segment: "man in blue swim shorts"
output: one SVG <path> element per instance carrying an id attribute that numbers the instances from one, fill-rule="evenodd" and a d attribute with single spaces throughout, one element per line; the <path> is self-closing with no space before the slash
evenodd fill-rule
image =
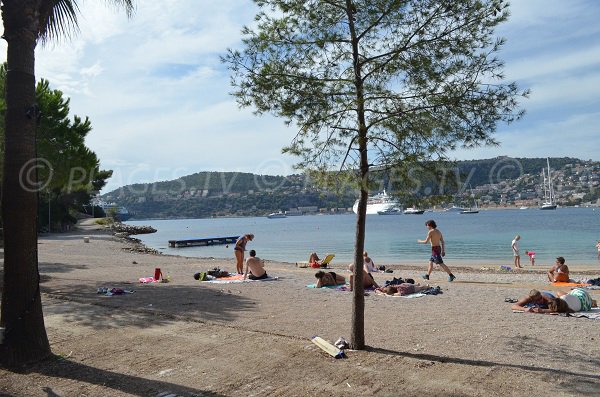
<path id="1" fill-rule="evenodd" d="M 417 240 L 418 243 L 423 244 L 431 243 L 432 254 L 430 258 L 428 270 L 427 274 L 423 275 L 423 279 L 429 280 L 430 275 L 432 272 L 434 263 L 442 268 L 448 275 L 448 281 L 451 282 L 456 278 L 452 273 L 448 267 L 444 264 L 443 259 L 445 255 L 445 244 L 442 233 L 437 228 L 437 226 L 434 220 L 428 220 L 425 224 L 429 231 L 425 240 Z"/>

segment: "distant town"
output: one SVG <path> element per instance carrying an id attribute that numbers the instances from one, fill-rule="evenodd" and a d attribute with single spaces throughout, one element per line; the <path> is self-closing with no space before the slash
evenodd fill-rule
<path id="1" fill-rule="evenodd" d="M 103 195 L 101 199 L 127 208 L 137 219 L 158 218 L 191 218 L 231 216 L 262 216 L 279 211 L 288 215 L 296 215 L 322 213 L 331 214 L 351 212 L 357 196 L 357 191 L 332 192 L 324 189 L 300 174 L 285 176 L 270 176 L 241 173 L 202 172 L 171 181 L 126 186 Z M 492 159 L 458 162 L 458 169 L 461 176 L 456 188 L 433 200 L 427 200 L 434 195 L 425 193 L 442 190 L 437 187 L 415 191 L 412 196 L 403 195 L 400 199 L 404 207 L 417 206 L 427 209 L 440 210 L 453 206 L 471 207 L 475 204 L 482 209 L 491 209 L 521 207 L 539 207 L 549 196 L 549 181 L 551 179 L 555 202 L 558 206 L 600 206 L 600 163 L 570 158 L 550 159 L 551 173 L 548 180 L 545 159 L 513 159 L 504 157 Z"/>

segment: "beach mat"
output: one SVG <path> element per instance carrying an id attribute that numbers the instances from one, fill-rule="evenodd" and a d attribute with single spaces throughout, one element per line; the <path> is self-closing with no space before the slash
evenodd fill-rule
<path id="1" fill-rule="evenodd" d="M 562 287 L 585 287 L 591 285 L 586 283 L 570 282 L 554 282 L 550 284 L 553 286 Z"/>
<path id="2" fill-rule="evenodd" d="M 558 317 L 563 317 L 584 318 L 596 320 L 600 320 L 600 308 L 592 308 L 590 311 L 570 313 L 549 313 Z M 513 310 L 512 313 L 525 313 L 527 312 L 517 310 Z M 526 314 L 531 314 L 530 312 Z"/>
<path id="3" fill-rule="evenodd" d="M 407 295 L 389 295 L 383 292 L 379 291 L 376 290 L 375 293 L 376 295 L 380 295 L 393 298 L 404 298 L 409 299 L 414 298 L 418 298 L 422 297 L 427 296 L 427 294 L 421 293 L 415 293 Z"/>
<path id="4" fill-rule="evenodd" d="M 278 277 L 268 277 L 264 279 L 256 280 L 252 280 L 248 278 L 244 280 L 244 276 L 243 275 L 235 274 L 237 275 L 232 275 L 230 276 L 217 278 L 213 280 L 208 280 L 203 282 L 214 283 L 226 284 L 231 283 L 239 283 L 259 281 L 269 281 L 278 280 Z"/>
<path id="5" fill-rule="evenodd" d="M 319 287 L 322 288 L 333 289 L 337 289 L 338 287 L 342 287 L 349 286 L 349 284 L 341 285 L 342 284 L 334 286 L 331 285 Z M 317 284 L 315 283 L 311 284 L 305 286 L 308 288 L 317 288 Z"/>

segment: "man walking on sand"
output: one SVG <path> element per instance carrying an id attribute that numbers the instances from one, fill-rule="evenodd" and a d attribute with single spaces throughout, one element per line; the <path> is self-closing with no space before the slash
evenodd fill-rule
<path id="1" fill-rule="evenodd" d="M 429 220 L 425 222 L 425 224 L 429 231 L 425 240 L 417 240 L 417 243 L 424 244 L 430 243 L 432 251 L 427 274 L 423 275 L 424 279 L 428 280 L 433 270 L 433 265 L 434 263 L 440 266 L 448 275 L 448 281 L 451 282 L 456 278 L 449 269 L 443 262 L 443 258 L 445 255 L 445 244 L 442 233 L 437 228 L 437 226 L 434 220 Z"/>

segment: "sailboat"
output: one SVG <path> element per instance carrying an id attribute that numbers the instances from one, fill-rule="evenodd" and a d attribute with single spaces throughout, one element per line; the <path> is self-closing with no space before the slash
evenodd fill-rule
<path id="1" fill-rule="evenodd" d="M 470 185 L 471 196 L 473 197 L 474 207 L 475 208 L 469 207 L 469 209 L 465 209 L 461 211 L 460 210 L 460 214 L 475 214 L 479 213 L 479 210 L 477 205 L 477 201 L 474 196 L 472 190 L 471 186 Z"/>
<path id="2" fill-rule="evenodd" d="M 543 168 L 542 171 L 544 183 L 544 201 L 539 209 L 546 210 L 555 210 L 557 207 L 555 200 L 555 198 L 552 181 L 551 175 L 551 171 L 549 163 L 549 159 L 547 157 L 547 164 L 548 168 L 547 175 L 548 173 L 547 184 L 546 181 L 546 174 Z"/>

